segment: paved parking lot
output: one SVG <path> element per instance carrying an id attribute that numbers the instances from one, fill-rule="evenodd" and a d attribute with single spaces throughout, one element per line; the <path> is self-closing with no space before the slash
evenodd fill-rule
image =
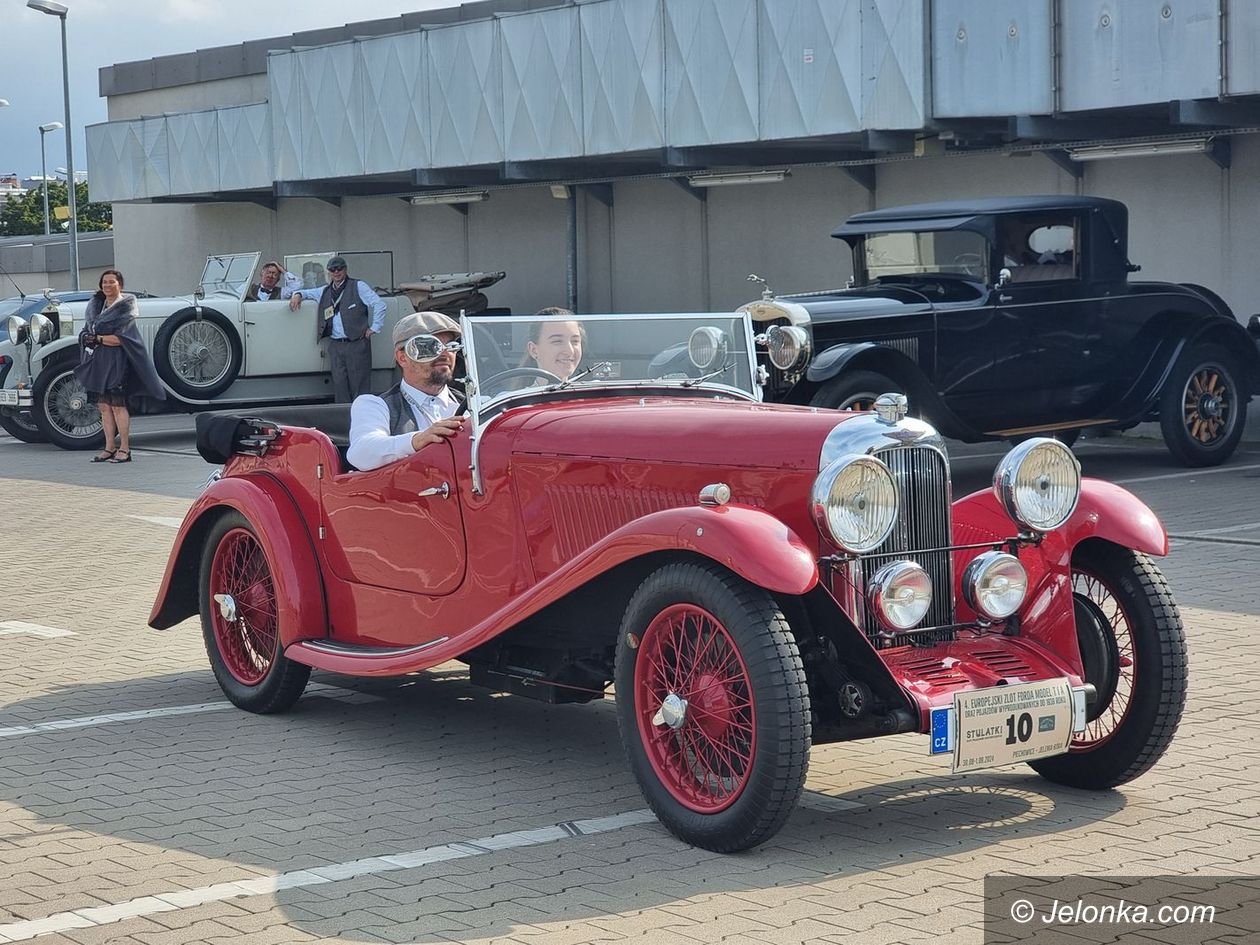
<path id="1" fill-rule="evenodd" d="M 209 671 L 194 620 L 161 634 L 144 626 L 177 524 L 209 469 L 193 451 L 187 419 L 140 420 L 135 462 L 129 466 L 90 465 L 85 455 L 0 439 L 0 941 L 194 943 L 509 941 L 545 945 L 636 939 L 650 943 L 745 942 L 979 943 L 982 878 L 993 872 L 1260 875 L 1260 753 L 1250 733 L 1260 712 L 1260 448 L 1244 449 L 1223 470 L 1189 471 L 1176 467 L 1158 443 L 1125 439 L 1085 440 L 1079 451 L 1087 473 L 1123 482 L 1162 515 L 1175 537 L 1165 568 L 1186 620 L 1192 663 L 1188 714 L 1169 755 L 1151 772 L 1116 792 L 1060 789 L 1019 768 L 955 778 L 915 735 L 814 749 L 805 802 L 778 837 L 747 855 L 721 856 L 683 846 L 649 817 L 620 753 L 613 705 L 554 707 L 474 689 L 457 665 L 423 676 L 368 682 L 319 673 L 291 714 L 259 718 L 226 705 Z M 985 486 L 1001 447 L 960 447 L 955 462 L 956 494 Z"/>

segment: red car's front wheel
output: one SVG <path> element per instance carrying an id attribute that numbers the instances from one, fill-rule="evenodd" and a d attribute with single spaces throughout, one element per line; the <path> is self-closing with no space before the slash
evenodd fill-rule
<path id="1" fill-rule="evenodd" d="M 794 809 L 804 784 L 810 744 L 809 702 L 799 653 L 787 622 L 769 595 L 712 564 L 668 564 L 647 577 L 632 597 L 619 633 L 616 680 L 619 723 L 628 761 L 650 806 L 668 829 L 687 842 L 723 853 L 753 847 L 775 833 Z"/>
<path id="2" fill-rule="evenodd" d="M 202 558 L 200 589 L 200 606 L 204 641 L 214 674 L 227 697 L 238 707 L 257 713 L 273 713 L 287 710 L 303 693 L 311 668 L 287 659 L 282 652 L 280 633 L 280 611 L 272 569 L 265 550 L 249 522 L 236 511 L 219 518 L 207 537 Z"/>

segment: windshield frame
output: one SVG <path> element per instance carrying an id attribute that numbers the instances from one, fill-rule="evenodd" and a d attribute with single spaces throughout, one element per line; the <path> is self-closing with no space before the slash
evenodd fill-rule
<path id="1" fill-rule="evenodd" d="M 474 494 L 484 494 L 479 455 L 485 432 L 497 419 L 510 413 L 514 408 L 553 400 L 562 401 L 635 395 L 725 397 L 758 403 L 762 398 L 762 388 L 758 380 L 755 337 L 750 316 L 745 312 L 606 314 L 563 316 L 520 315 L 491 317 L 462 315 L 459 320 L 465 373 L 465 403 L 471 426 L 471 470 Z M 479 393 L 480 379 L 477 375 L 476 335 L 473 324 L 512 322 L 561 321 L 597 322 L 601 321 L 719 319 L 741 323 L 751 391 L 713 378 L 697 382 L 698 378 L 634 379 L 618 382 L 563 383 L 503 392 L 484 403 Z M 742 352 L 731 352 L 727 358 L 739 359 Z M 738 371 L 738 360 L 731 368 Z"/>
<path id="2" fill-rule="evenodd" d="M 261 253 L 256 251 L 247 253 L 223 254 L 208 254 L 198 286 L 206 296 L 230 297 L 239 301 L 243 299 L 251 284 Z M 249 259 L 249 268 L 241 282 L 234 283 L 226 279 L 207 281 L 213 260 L 223 264 L 225 276 L 231 274 L 236 263 L 242 259 Z"/>

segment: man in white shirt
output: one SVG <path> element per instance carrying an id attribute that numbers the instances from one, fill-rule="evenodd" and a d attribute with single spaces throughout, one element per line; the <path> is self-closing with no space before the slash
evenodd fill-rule
<path id="1" fill-rule="evenodd" d="M 447 386 L 452 378 L 461 330 L 455 321 L 438 312 L 421 312 L 406 316 L 398 321 L 392 332 L 395 360 L 404 375 L 402 381 L 381 395 L 364 394 L 353 400 L 347 458 L 358 470 L 371 470 L 410 456 L 425 445 L 442 442 L 462 429 L 465 417 L 455 415 L 461 401 Z"/>

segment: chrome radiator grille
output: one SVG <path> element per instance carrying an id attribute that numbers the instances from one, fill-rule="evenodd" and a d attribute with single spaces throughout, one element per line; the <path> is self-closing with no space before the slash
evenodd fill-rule
<path id="1" fill-rule="evenodd" d="M 862 586 L 867 586 L 872 576 L 883 566 L 893 560 L 906 559 L 915 561 L 925 568 L 932 580 L 933 598 L 930 610 L 920 627 L 947 626 L 954 622 L 952 559 L 950 551 L 926 551 L 948 547 L 952 542 L 951 515 L 951 486 L 945 457 L 935 449 L 923 447 L 894 447 L 875 454 L 888 466 L 897 482 L 901 499 L 900 515 L 892 534 L 874 554 L 861 558 Z M 868 613 L 863 599 L 864 630 L 877 648 L 938 640 L 949 634 L 902 635 L 892 638 L 878 637 L 881 626 L 873 614 Z"/>

